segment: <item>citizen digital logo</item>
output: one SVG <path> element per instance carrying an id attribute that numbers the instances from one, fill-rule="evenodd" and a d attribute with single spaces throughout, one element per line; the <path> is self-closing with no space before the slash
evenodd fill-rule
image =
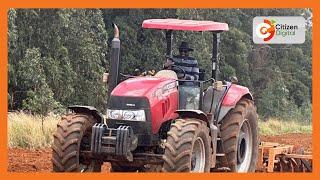
<path id="1" fill-rule="evenodd" d="M 277 24 L 276 27 L 277 30 L 297 30 L 298 28 L 298 26 L 297 25 L 293 25 L 281 24 Z"/>
<path id="2" fill-rule="evenodd" d="M 297 29 L 298 31 L 298 26 L 296 25 L 279 24 L 278 25 L 277 23 L 275 27 L 276 29 L 276 35 L 280 35 L 284 37 L 287 36 L 294 36 L 296 31 Z"/>
<path id="3" fill-rule="evenodd" d="M 302 17 L 298 16 L 286 17 L 275 17 L 269 16 L 271 17 L 255 17 L 253 20 L 253 39 L 254 43 L 259 44 L 299 44 L 304 43 L 305 39 L 305 28 L 306 20 Z"/>

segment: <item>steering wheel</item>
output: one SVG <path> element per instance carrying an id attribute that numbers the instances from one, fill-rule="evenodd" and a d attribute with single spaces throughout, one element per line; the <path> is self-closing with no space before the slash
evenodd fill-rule
<path id="1" fill-rule="evenodd" d="M 181 67 L 180 67 L 176 65 L 171 65 L 172 71 L 173 69 L 174 73 L 175 71 L 178 77 L 178 79 L 184 79 L 186 75 L 185 69 L 184 71 Z M 182 75 L 184 76 L 181 76 Z"/>

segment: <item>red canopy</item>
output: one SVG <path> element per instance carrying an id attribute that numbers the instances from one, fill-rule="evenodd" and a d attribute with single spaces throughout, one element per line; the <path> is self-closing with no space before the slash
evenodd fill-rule
<path id="1" fill-rule="evenodd" d="M 143 21 L 142 26 L 143 28 L 154 29 L 175 30 L 197 31 L 227 31 L 229 30 L 228 25 L 229 24 L 211 21 L 205 21 L 189 20 L 169 19 L 149 19 Z"/>

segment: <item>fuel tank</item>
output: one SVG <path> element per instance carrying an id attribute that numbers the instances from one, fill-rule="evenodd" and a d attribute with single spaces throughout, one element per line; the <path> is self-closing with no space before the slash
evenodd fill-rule
<path id="1" fill-rule="evenodd" d="M 151 120 L 147 118 L 147 121 L 151 121 L 152 131 L 153 134 L 157 134 L 162 123 L 169 120 L 177 118 L 179 116 L 175 112 L 178 108 L 179 97 L 178 92 L 177 85 L 177 81 L 173 79 L 162 77 L 137 77 L 131 78 L 126 80 L 122 82 L 116 87 L 115 87 L 111 93 L 111 96 L 116 97 L 128 97 L 128 99 L 131 97 L 141 97 L 145 98 L 149 101 L 151 116 Z"/>

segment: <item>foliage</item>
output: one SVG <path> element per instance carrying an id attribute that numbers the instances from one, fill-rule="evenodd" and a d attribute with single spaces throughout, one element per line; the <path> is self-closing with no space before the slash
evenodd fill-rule
<path id="1" fill-rule="evenodd" d="M 17 112 L 13 113 L 8 113 L 8 140 L 10 148 L 16 147 L 25 148 L 35 149 L 42 148 L 46 148 L 51 146 L 53 138 L 52 134 L 56 131 L 56 125 L 59 121 L 59 116 L 51 114 L 44 118 L 44 129 L 39 122 L 42 120 L 42 117 L 36 115 L 32 115 L 21 112 Z M 259 135 L 275 135 L 289 133 L 312 133 L 312 127 L 308 122 L 307 124 L 295 121 L 287 121 L 283 122 L 278 119 L 269 119 L 266 121 L 259 121 Z"/>
<path id="2" fill-rule="evenodd" d="M 304 133 L 311 134 L 312 132 L 312 125 L 309 123 L 307 123 L 307 124 L 296 121 L 291 120 L 289 121 L 284 121 L 277 119 L 269 119 L 266 121 L 260 121 L 259 124 L 259 135 L 268 135 L 268 136 L 285 134 L 292 133 Z"/>
<path id="3" fill-rule="evenodd" d="M 95 9 L 20 9 L 14 10 L 8 12 L 9 20 L 9 44 L 15 47 L 9 50 L 9 95 L 10 99 L 9 104 L 10 109 L 27 109 L 31 110 L 35 113 L 44 113 L 48 113 L 59 105 L 66 106 L 73 104 L 93 105 L 103 110 L 104 102 L 105 89 L 101 81 L 101 75 L 104 70 L 105 58 L 107 46 L 107 34 L 105 29 L 101 10 Z"/>
<path id="4" fill-rule="evenodd" d="M 52 143 L 53 139 L 52 135 L 56 130 L 56 126 L 60 118 L 57 116 L 51 115 L 44 117 L 44 121 L 43 128 L 40 122 L 43 117 L 37 116 L 32 115 L 21 112 L 15 113 L 8 113 L 8 137 L 9 147 L 11 148 L 15 147 L 35 149 L 42 148 L 50 147 Z"/>
<path id="5" fill-rule="evenodd" d="M 221 78 L 227 80 L 232 76 L 237 76 L 240 84 L 249 87 L 254 96 L 260 117 L 267 119 L 271 117 L 289 120 L 293 119 L 304 122 L 311 122 L 312 66 L 311 62 L 312 42 L 312 24 L 307 25 L 306 42 L 300 45 L 260 45 L 252 43 L 252 19 L 256 16 L 303 16 L 308 19 L 312 19 L 312 13 L 310 9 L 10 9 L 8 13 L 9 81 L 9 109 L 28 109 L 36 113 L 45 114 L 60 106 L 65 107 L 72 104 L 92 105 L 103 111 L 105 110 L 106 88 L 101 81 L 102 74 L 109 68 L 110 50 L 113 31 L 110 23 L 115 22 L 120 29 L 121 49 L 121 72 L 130 74 L 137 68 L 144 70 L 160 70 L 165 60 L 165 50 L 166 44 L 164 31 L 142 29 L 141 24 L 144 19 L 155 18 L 171 18 L 205 20 L 210 20 L 229 23 L 230 30 L 221 34 L 220 64 Z M 191 55 L 197 59 L 201 68 L 206 71 L 206 79 L 211 76 L 212 37 L 211 33 L 196 33 L 177 31 L 174 35 L 173 43 L 174 53 L 177 54 L 177 47 L 181 41 L 188 41 L 194 50 Z"/>
<path id="6" fill-rule="evenodd" d="M 19 69 L 18 73 L 21 81 L 28 86 L 27 98 L 23 100 L 22 107 L 40 115 L 45 116 L 49 112 L 50 112 L 54 109 L 59 107 L 59 103 L 53 97 L 53 92 L 46 82 L 46 77 L 44 73 L 43 64 L 41 63 L 41 59 L 39 49 L 27 49 L 26 55 L 24 59 L 19 62 Z M 34 72 L 35 69 L 37 69 L 37 73 Z"/>

